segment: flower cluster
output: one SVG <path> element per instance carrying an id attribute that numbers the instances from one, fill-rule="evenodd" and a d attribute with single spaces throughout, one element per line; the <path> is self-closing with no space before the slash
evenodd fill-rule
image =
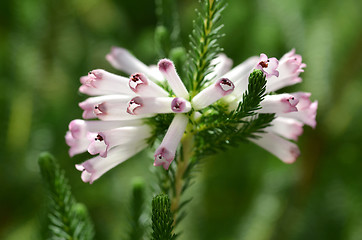
<path id="1" fill-rule="evenodd" d="M 256 134 L 259 138 L 249 140 L 270 152 L 286 163 L 293 163 L 300 154 L 298 146 L 289 140 L 296 141 L 303 132 L 304 123 L 314 128 L 316 125 L 316 113 L 318 105 L 317 101 L 311 102 L 310 98 L 311 94 L 304 92 L 296 92 L 294 93 L 289 93 L 266 95 L 264 99 L 261 103 L 261 108 L 257 113 L 272 113 L 276 114 L 276 118 L 271 122 L 271 126 L 264 129 L 265 132 Z M 293 85 L 302 81 L 299 75 L 307 65 L 302 62 L 302 57 L 296 53 L 294 49 L 282 56 L 279 61 L 275 58 L 268 58 L 265 54 L 261 54 L 260 57 L 251 57 L 241 64 L 230 70 L 232 61 L 225 56 L 222 56 L 215 60 L 223 67 L 219 68 L 223 73 L 223 77 L 229 78 L 235 85 L 235 89 L 233 93 L 225 99 L 229 104 L 232 109 L 236 107 L 240 101 L 242 95 L 247 89 L 249 75 L 253 69 L 259 69 L 264 72 L 267 81 L 266 88 L 266 93 L 270 93 L 287 86 Z"/>
<path id="2" fill-rule="evenodd" d="M 69 152 L 70 156 L 88 151 L 91 155 L 99 155 L 75 166 L 82 172 L 82 181 L 91 183 L 112 168 L 139 152 L 147 146 L 147 139 L 151 137 L 152 127 L 144 123 L 144 119 L 160 114 L 174 113 L 175 115 L 162 142 L 155 152 L 154 165 L 168 169 L 175 156 L 178 145 L 184 133 L 189 120 L 185 113 L 189 112 L 192 108 L 199 109 L 206 107 L 232 91 L 233 87 L 232 82 L 225 78 L 221 79 L 201 92 L 193 100 L 191 105 L 189 93 L 178 75 L 172 61 L 165 59 L 159 60 L 158 67 L 154 66 L 148 67 L 124 49 L 114 47 L 106 58 L 114 67 L 132 75 L 128 78 L 116 75 L 100 69 L 90 71 L 87 76 L 83 76 L 80 80 L 81 84 L 79 92 L 92 96 L 79 104 L 83 111 L 83 119 L 90 119 L 97 118 L 103 121 L 77 119 L 70 122 L 68 131 L 66 135 L 66 141 L 70 148 Z M 157 84 L 166 81 L 171 88 L 173 93 L 168 92 Z"/>
<path id="3" fill-rule="evenodd" d="M 144 119 L 153 117 L 157 114 L 164 114 L 173 113 L 174 117 L 163 140 L 156 150 L 154 156 L 154 166 L 162 166 L 167 170 L 175 157 L 177 148 L 189 123 L 189 117 L 186 113 L 193 111 L 197 112 L 222 98 L 229 106 L 232 111 L 242 99 L 242 95 L 247 89 L 249 74 L 255 69 L 259 69 L 264 72 L 267 80 L 267 93 L 275 91 L 286 86 L 300 82 L 299 74 L 305 66 L 302 62 L 300 55 L 296 55 L 294 50 L 284 55 L 279 61 L 275 58 L 268 58 L 264 53 L 257 57 L 252 57 L 231 70 L 232 61 L 223 54 L 213 60 L 214 70 L 206 76 L 208 85 L 200 92 L 191 98 L 185 86 L 177 73 L 173 63 L 167 59 L 160 60 L 157 66 L 147 66 L 137 59 L 126 50 L 121 48 L 113 47 L 110 53 L 106 57 L 112 66 L 130 75 L 129 79 L 100 69 L 90 71 L 87 76 L 81 77 L 80 92 L 92 96 L 79 104 L 83 111 L 83 119 L 90 119 L 97 118 L 102 121 L 92 120 L 73 120 L 69 125 L 69 130 L 66 135 L 66 141 L 70 148 L 69 152 L 70 156 L 88 151 L 92 155 L 99 155 L 75 166 L 78 170 L 82 171 L 82 181 L 91 183 L 109 170 L 147 147 L 147 141 L 152 135 L 152 126 L 144 123 Z M 258 133 L 259 138 L 250 140 L 269 151 L 285 162 L 292 163 L 300 153 L 297 145 L 287 140 L 297 140 L 298 136 L 302 133 L 304 124 L 314 127 L 317 106 L 317 102 L 311 103 L 309 93 L 300 93 L 267 95 L 261 103 L 261 108 L 258 113 L 273 113 L 277 116 L 269 127 L 265 128 L 265 133 Z M 173 92 L 170 92 L 160 86 L 167 83 Z"/>

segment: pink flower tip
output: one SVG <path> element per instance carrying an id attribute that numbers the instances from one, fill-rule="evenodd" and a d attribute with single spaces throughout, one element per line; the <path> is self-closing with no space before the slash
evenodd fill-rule
<path id="1" fill-rule="evenodd" d="M 105 135 L 102 133 L 98 133 L 88 147 L 87 151 L 92 155 L 100 154 L 99 155 L 104 158 L 107 157 L 107 152 L 109 145 L 106 140 Z"/>
<path id="2" fill-rule="evenodd" d="M 290 155 L 290 157 L 288 158 L 283 159 L 283 162 L 289 164 L 291 164 L 295 162 L 296 160 L 300 155 L 301 154 L 299 148 L 297 147 L 293 147 L 289 149 Z"/>
<path id="3" fill-rule="evenodd" d="M 173 112 L 178 113 L 187 112 L 191 110 L 191 106 L 190 103 L 185 100 L 186 99 L 176 97 L 176 98 L 173 99 L 171 103 L 171 108 Z"/>
<path id="4" fill-rule="evenodd" d="M 223 78 L 219 80 L 218 80 L 215 85 L 220 91 L 221 89 L 221 95 L 224 96 L 228 95 L 229 94 L 233 91 L 235 87 L 232 81 L 231 81 L 227 78 Z"/>
<path id="5" fill-rule="evenodd" d="M 279 65 L 279 63 L 277 59 L 275 58 L 268 58 L 267 55 L 262 53 L 260 56 L 259 61 L 256 67 L 256 69 L 258 69 L 262 70 L 267 78 L 268 78 L 274 75 L 274 76 L 279 77 L 279 72 L 277 69 Z"/>
<path id="6" fill-rule="evenodd" d="M 299 100 L 293 96 L 289 96 L 289 97 L 284 98 L 283 97 L 282 102 L 288 102 L 289 104 L 289 108 L 285 110 L 286 114 L 288 112 L 296 112 L 298 111 L 297 107 L 296 107 L 299 102 Z"/>
<path id="7" fill-rule="evenodd" d="M 142 86 L 147 85 L 148 85 L 148 81 L 145 75 L 141 73 L 137 73 L 132 75 L 131 76 L 129 82 L 129 86 L 131 90 L 137 93 L 139 88 Z"/>
<path id="8" fill-rule="evenodd" d="M 83 182 L 92 184 L 96 179 L 93 178 L 95 177 L 94 175 L 95 171 L 89 163 L 85 162 L 81 164 L 76 164 L 75 167 L 78 170 L 82 172 L 81 177 L 81 178 Z"/>
<path id="9" fill-rule="evenodd" d="M 128 102 L 127 113 L 128 113 L 132 115 L 137 115 L 137 109 L 143 106 L 143 101 L 141 97 L 133 97 L 135 98 L 131 99 L 129 103 Z"/>
<path id="10" fill-rule="evenodd" d="M 167 72 L 170 68 L 174 68 L 173 62 L 171 60 L 167 59 L 161 59 L 158 64 L 159 70 L 162 72 Z"/>
<path id="11" fill-rule="evenodd" d="M 155 159 L 154 164 L 154 166 L 161 166 L 161 164 L 166 171 L 169 167 L 171 163 L 174 159 L 175 155 L 175 153 L 173 153 L 167 149 L 163 147 L 161 147 L 157 149 L 154 155 Z"/>

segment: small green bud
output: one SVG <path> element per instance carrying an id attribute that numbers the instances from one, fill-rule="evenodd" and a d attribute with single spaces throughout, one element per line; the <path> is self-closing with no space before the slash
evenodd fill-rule
<path id="1" fill-rule="evenodd" d="M 76 203 L 74 207 L 74 210 L 78 216 L 82 219 L 84 219 L 88 218 L 88 211 L 85 205 L 81 203 Z"/>
<path id="2" fill-rule="evenodd" d="M 143 178 L 141 177 L 134 177 L 132 180 L 132 186 L 134 190 L 144 190 L 145 188 L 145 182 Z"/>
<path id="3" fill-rule="evenodd" d="M 168 195 L 164 194 L 160 194 L 156 196 L 155 196 L 152 201 L 152 230 L 153 228 L 152 239 L 155 240 L 166 240 L 175 239 L 176 235 L 173 232 L 173 217 L 170 209 L 171 207 L 170 199 L 169 199 Z"/>
<path id="4" fill-rule="evenodd" d="M 54 157 L 49 153 L 47 152 L 42 152 L 39 157 L 38 162 L 40 168 L 41 174 L 47 183 L 49 183 L 53 180 L 55 179 L 56 169 L 58 169 L 58 166 L 56 162 Z"/>

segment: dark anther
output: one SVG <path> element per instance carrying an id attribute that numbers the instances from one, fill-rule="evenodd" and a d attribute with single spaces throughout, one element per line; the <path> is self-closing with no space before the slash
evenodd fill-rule
<path id="1" fill-rule="evenodd" d="M 140 75 L 139 74 L 135 74 L 131 76 L 131 80 L 135 82 L 139 81 L 140 79 Z"/>
<path id="2" fill-rule="evenodd" d="M 263 68 L 267 68 L 268 67 L 268 63 L 264 61 L 262 61 L 259 63 Z"/>
<path id="3" fill-rule="evenodd" d="M 221 85 L 222 84 L 230 86 L 232 85 L 230 81 L 231 80 L 229 80 L 225 78 L 224 77 L 221 81 Z"/>
<path id="4" fill-rule="evenodd" d="M 180 109 L 180 103 L 178 102 L 176 102 L 174 108 L 175 109 Z"/>
<path id="5" fill-rule="evenodd" d="M 98 134 L 95 139 L 97 141 L 98 140 L 99 141 L 103 141 L 103 137 Z"/>

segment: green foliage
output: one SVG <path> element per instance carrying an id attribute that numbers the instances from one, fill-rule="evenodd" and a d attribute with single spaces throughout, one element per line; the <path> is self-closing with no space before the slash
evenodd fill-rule
<path id="1" fill-rule="evenodd" d="M 90 219 L 86 208 L 83 204 L 77 203 L 72 194 L 67 180 L 65 177 L 64 173 L 59 167 L 54 158 L 49 153 L 43 153 L 39 158 L 39 164 L 42 176 L 47 187 L 50 201 L 49 206 L 49 234 L 48 239 L 56 240 L 60 239 L 71 240 L 89 240 L 94 238 L 93 226 Z"/>
<path id="2" fill-rule="evenodd" d="M 255 111 L 260 109 L 260 103 L 263 99 L 265 95 L 266 85 L 266 80 L 263 72 L 259 70 L 255 70 L 249 77 L 248 90 L 242 95 L 242 99 L 235 111 L 228 112 L 227 106 L 225 106 L 220 103 L 212 107 L 210 111 L 206 110 L 196 130 L 195 141 L 196 141 L 195 148 L 196 160 L 214 153 L 220 150 L 224 150 L 229 145 L 235 146 L 242 141 L 245 141 L 249 138 L 255 137 L 254 133 L 261 132 L 263 128 L 267 127 L 274 118 L 274 114 L 261 114 L 257 115 Z"/>
<path id="3" fill-rule="evenodd" d="M 176 236 L 173 232 L 173 216 L 170 209 L 171 205 L 168 195 L 164 194 L 160 194 L 160 195 L 155 196 L 152 201 L 152 230 L 153 228 L 152 236 L 152 240 L 172 240 L 176 238 Z"/>
<path id="4" fill-rule="evenodd" d="M 222 49 L 219 45 L 218 40 L 222 36 L 219 32 L 223 26 L 219 22 L 221 18 L 221 14 L 225 7 L 223 0 L 203 0 L 201 11 L 198 12 L 198 17 L 194 24 L 194 28 L 190 37 L 190 42 L 189 61 L 187 65 L 188 80 L 187 84 L 190 91 L 191 89 L 191 95 L 198 93 L 205 83 L 205 76 L 212 71 L 213 67 L 210 62 L 220 53 Z"/>
<path id="5" fill-rule="evenodd" d="M 131 216 L 130 220 L 131 230 L 129 234 L 129 240 L 139 240 L 143 239 L 145 232 L 145 226 L 141 218 L 141 216 L 144 210 L 145 194 L 145 183 L 143 179 L 144 178 L 135 178 L 133 181 L 132 197 L 131 202 Z"/>

